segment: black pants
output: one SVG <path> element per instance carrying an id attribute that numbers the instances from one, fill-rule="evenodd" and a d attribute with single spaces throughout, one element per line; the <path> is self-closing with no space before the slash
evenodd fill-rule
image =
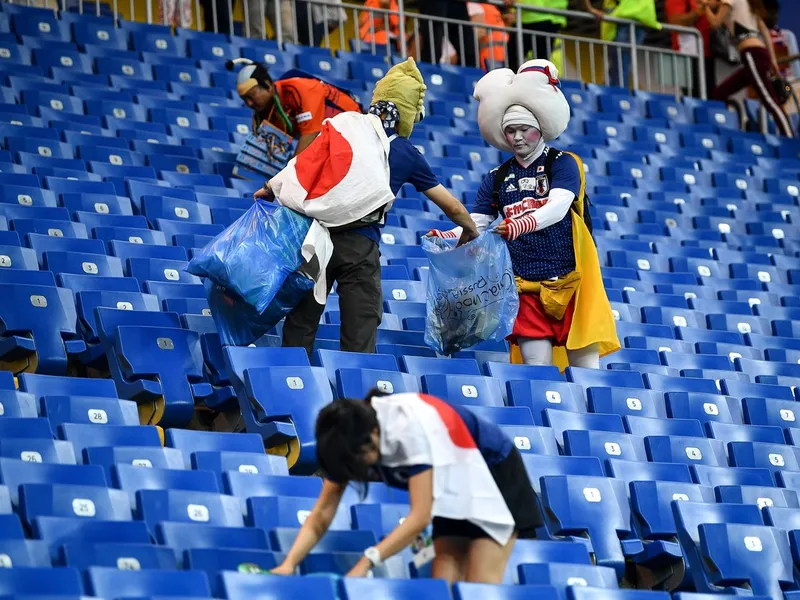
<path id="1" fill-rule="evenodd" d="M 377 330 L 382 318 L 382 300 L 380 255 L 378 243 L 354 231 L 331 233 L 333 253 L 327 268 L 327 281 L 329 294 L 335 280 L 337 284 L 341 320 L 340 347 L 342 351 L 369 353 L 375 353 Z M 286 317 L 283 329 L 283 347 L 303 347 L 311 356 L 320 319 L 326 307 L 317 303 L 311 291 L 298 306 Z"/>
<path id="2" fill-rule="evenodd" d="M 533 59 L 549 59 L 549 56 L 555 42 L 554 38 L 539 35 L 533 36 L 532 33 L 544 33 L 555 34 L 561 32 L 561 25 L 548 21 L 540 21 L 531 23 L 523 24 L 523 50 L 522 63 L 518 63 L 517 44 L 517 36 L 514 32 L 510 34 L 508 46 L 508 55 L 510 68 L 515 71 L 527 60 L 528 53 L 533 51 Z"/>
<path id="3" fill-rule="evenodd" d="M 216 5 L 217 32 L 224 34 L 231 34 L 231 17 L 229 5 L 227 0 L 200 0 L 200 5 L 203 11 L 204 29 L 205 32 L 215 32 L 214 21 L 214 5 Z M 231 5 L 235 11 L 236 0 L 232 0 Z"/>
<path id="4" fill-rule="evenodd" d="M 716 59 L 712 57 L 704 57 L 705 69 L 705 76 L 707 97 L 709 97 L 716 86 Z M 692 60 L 692 89 L 683 88 L 682 93 L 685 95 L 690 95 L 696 98 L 700 98 L 700 80 L 699 69 L 697 61 Z"/>
<path id="5" fill-rule="evenodd" d="M 422 19 L 419 22 L 421 42 L 421 61 L 438 64 L 442 53 L 442 46 L 445 35 L 445 24 Z M 470 18 L 467 9 L 466 2 L 458 0 L 426 0 L 418 3 L 420 15 L 453 19 L 469 22 Z M 478 66 L 478 57 L 472 28 L 463 26 L 463 48 L 461 48 L 461 37 L 459 33 L 459 26 L 455 24 L 447 24 L 447 37 L 454 48 L 460 64 L 462 49 L 465 59 L 466 66 Z M 433 38 L 430 34 L 432 28 Z"/>

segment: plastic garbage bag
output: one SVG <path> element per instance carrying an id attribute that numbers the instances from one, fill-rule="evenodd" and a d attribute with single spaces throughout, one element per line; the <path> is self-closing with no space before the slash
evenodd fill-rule
<path id="1" fill-rule="evenodd" d="M 195 255 L 186 268 L 188 272 L 211 281 L 236 296 L 255 309 L 256 315 L 264 313 L 290 275 L 296 272 L 303 262 L 301 247 L 312 223 L 312 219 L 283 207 L 274 208 L 266 202 L 259 200 L 238 219 Z"/>
<path id="2" fill-rule="evenodd" d="M 422 245 L 430 264 L 427 288 L 427 310 L 425 343 L 439 354 L 449 355 L 487 340 L 502 340 L 512 332 L 519 306 L 519 299 L 509 252 L 504 239 L 488 230 L 478 238 L 456 249 L 457 240 L 432 237 L 423 238 Z"/>
<path id="3" fill-rule="evenodd" d="M 254 342 L 266 334 L 308 294 L 314 286 L 314 282 L 298 271 L 289 275 L 264 312 L 260 313 L 238 295 L 215 284 L 207 278 L 204 282 L 212 315 L 223 346 L 245 346 Z"/>

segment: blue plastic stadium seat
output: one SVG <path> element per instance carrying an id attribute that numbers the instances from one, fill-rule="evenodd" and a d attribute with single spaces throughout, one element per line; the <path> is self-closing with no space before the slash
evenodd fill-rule
<path id="1" fill-rule="evenodd" d="M 28 567 L 18 567 L 0 570 L 0 593 L 6 596 L 12 596 L 25 595 L 34 597 L 45 596 L 79 597 L 83 595 L 83 586 L 80 572 L 73 568 L 61 568 L 55 569 L 48 567 L 44 568 Z"/>
<path id="2" fill-rule="evenodd" d="M 75 453 L 79 454 L 86 448 L 116 446 L 139 446 L 160 447 L 161 443 L 157 428 L 146 425 L 111 425 L 71 423 L 62 423 L 58 428 L 59 437 L 72 443 L 75 448 Z"/>
<path id="3" fill-rule="evenodd" d="M 246 499 L 247 514 L 245 523 L 249 526 L 271 531 L 277 528 L 299 528 L 316 503 L 316 498 L 290 497 L 254 497 Z M 350 530 L 350 517 L 346 509 L 342 507 L 331 522 L 330 531 Z"/>
<path id="4" fill-rule="evenodd" d="M 158 544 L 171 547 L 180 558 L 185 550 L 193 548 L 230 548 L 264 550 L 269 550 L 270 546 L 265 531 L 260 529 L 241 527 L 224 527 L 205 524 L 170 522 L 161 522 L 156 527 L 155 537 Z"/>
<path id="5" fill-rule="evenodd" d="M 0 416 L 8 418 L 35 418 L 38 416 L 36 398 L 31 394 L 5 389 L 0 389 Z M 11 372 L 3 371 L 10 376 Z"/>
<path id="6" fill-rule="evenodd" d="M 336 368 L 336 395 L 341 398 L 362 398 L 375 387 L 387 393 L 414 393 L 420 391 L 420 384 L 417 377 L 404 373 L 387 370 L 352 368 Z"/>
<path id="7" fill-rule="evenodd" d="M 63 545 L 61 553 L 64 563 L 68 566 L 84 570 L 90 567 L 100 567 L 123 568 L 134 570 L 150 570 L 154 569 L 177 570 L 177 562 L 173 551 L 168 548 L 139 544 L 110 543 L 71 542 Z"/>
<path id="8" fill-rule="evenodd" d="M 558 591 L 558 597 L 562 600 L 568 600 L 567 591 L 568 587 L 585 586 L 593 588 L 604 588 L 604 590 L 614 590 L 618 589 L 617 576 L 613 568 L 603 566 L 583 565 L 577 565 L 566 563 L 541 563 L 537 564 L 523 564 L 518 567 L 520 584 L 524 586 L 537 586 L 531 589 L 536 589 L 540 586 L 554 586 Z"/>
<path id="9" fill-rule="evenodd" d="M 717 494 L 719 501 L 725 503 L 748 504 L 755 504 L 762 508 L 766 506 L 773 506 L 783 508 L 798 508 L 798 499 L 797 494 L 794 490 L 776 488 L 763 486 L 717 486 Z"/>
<path id="10" fill-rule="evenodd" d="M 266 587 L 263 578 L 249 574 L 222 572 L 220 575 L 223 592 L 227 598 L 237 598 L 255 595 L 271 600 L 290 597 L 303 598 L 314 598 L 320 600 L 338 600 L 336 581 L 328 577 L 289 577 L 271 578 Z"/>
<path id="11" fill-rule="evenodd" d="M 191 463 L 191 455 L 195 452 L 228 452 L 264 454 L 263 442 L 259 436 L 249 433 L 241 434 L 173 429 L 168 429 L 165 438 L 166 446 L 183 451 L 186 458 L 187 468 Z"/>
<path id="12" fill-rule="evenodd" d="M 432 579 L 406 580 L 380 579 L 360 579 L 350 578 L 342 581 L 342 589 L 344 593 L 344 598 L 351 600 L 367 597 L 379 597 L 388 600 L 400 600 L 411 597 L 421 600 L 450 600 L 450 594 L 449 586 L 445 581 Z"/>
<path id="13" fill-rule="evenodd" d="M 182 490 L 147 489 L 136 492 L 136 517 L 147 523 L 153 532 L 157 524 L 166 521 L 170 522 L 193 523 L 227 527 L 241 527 L 243 523 L 241 507 L 237 499 L 220 494 Z"/>
<path id="14" fill-rule="evenodd" d="M 69 358 L 85 350 L 85 343 L 77 337 L 75 308 L 71 293 L 67 290 L 52 287 L 0 284 L 0 293 L 5 299 L 0 308 L 0 319 L 2 323 L 0 343 L 0 355 L 4 369 L 16 372 L 27 371 L 55 375 L 60 375 L 66 372 Z"/>
<path id="15" fill-rule="evenodd" d="M 331 384 L 335 386 L 337 369 L 368 369 L 386 371 L 398 371 L 397 360 L 393 355 L 351 353 L 329 350 L 316 350 L 312 356 L 311 364 L 325 369 Z"/>
<path id="16" fill-rule="evenodd" d="M 32 463 L 19 460 L 0 458 L 0 481 L 8 486 L 12 502 L 18 504 L 19 492 L 19 486 L 25 484 L 63 484 L 67 485 L 106 486 L 106 479 L 102 469 L 96 466 L 82 466 L 39 463 Z"/>
<path id="17" fill-rule="evenodd" d="M 156 313 L 127 311 L 123 314 L 111 309 L 97 308 L 101 337 L 107 345 L 107 355 L 112 374 L 122 397 L 143 402 L 156 402 L 151 420 L 168 424 L 184 424 L 190 420 L 194 409 L 194 398 L 203 399 L 214 392 L 204 378 L 202 353 L 200 348 L 199 335 L 195 332 L 181 329 L 175 313 Z M 161 325 L 152 320 L 160 316 L 174 318 L 175 324 Z"/>
<path id="18" fill-rule="evenodd" d="M 89 396 L 107 398 L 118 398 L 114 382 L 108 379 L 96 379 L 72 377 L 60 377 L 25 373 L 19 376 L 19 390 L 33 394 L 38 399 L 51 395 L 64 395 Z"/>
<path id="19" fill-rule="evenodd" d="M 320 408 L 332 400 L 331 384 L 324 369 L 317 367 L 283 367 L 251 368 L 244 371 L 245 391 L 239 394 L 239 401 L 248 431 L 261 434 L 267 447 L 288 443 L 299 444 L 299 455 L 294 456 L 295 463 L 289 465 L 298 469 L 300 474 L 316 470 L 314 427 L 316 415 Z"/>
<path id="20" fill-rule="evenodd" d="M 716 466 L 727 466 L 724 445 L 720 440 L 711 440 L 703 438 L 695 438 L 676 436 L 649 436 L 644 439 L 649 460 L 656 462 L 668 462 Z"/>
<path id="21" fill-rule="evenodd" d="M 136 571 L 105 567 L 90 567 L 86 574 L 88 587 L 95 596 L 102 597 L 142 597 L 162 595 L 207 598 L 211 593 L 206 573 L 193 571 L 147 570 Z"/>
<path id="22" fill-rule="evenodd" d="M 100 487 L 73 485 L 23 484 L 19 490 L 20 516 L 29 524 L 39 517 L 75 517 L 100 520 L 123 521 L 131 519 L 130 500 L 126 492 Z"/>
<path id="23" fill-rule="evenodd" d="M 421 376 L 422 392 L 457 404 L 493 407 L 504 407 L 503 395 L 500 384 L 496 380 L 486 377 L 470 375 L 451 375 L 438 374 L 434 375 L 425 375 Z"/>
<path id="24" fill-rule="evenodd" d="M 128 464 L 118 464 L 112 468 L 112 481 L 115 487 L 127 491 L 133 498 L 133 493 L 142 490 L 180 490 L 215 494 L 219 492 L 219 484 L 213 473 L 204 471 L 192 471 L 172 469 L 143 468 Z"/>
<path id="25" fill-rule="evenodd" d="M 585 532 L 591 541 L 597 564 L 614 568 L 621 574 L 624 572 L 624 560 L 621 540 L 631 536 L 630 523 L 630 511 L 624 486 L 621 481 L 597 477 L 563 476 L 546 476 L 541 479 L 542 491 L 542 504 L 545 510 L 547 529 L 554 535 L 574 534 L 578 532 Z"/>

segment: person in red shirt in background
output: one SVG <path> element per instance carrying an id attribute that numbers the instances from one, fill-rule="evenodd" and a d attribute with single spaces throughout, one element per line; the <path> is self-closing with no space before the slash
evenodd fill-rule
<path id="1" fill-rule="evenodd" d="M 297 76 L 273 81 L 265 64 L 243 59 L 234 59 L 226 64 L 231 71 L 238 64 L 245 64 L 237 76 L 237 91 L 247 106 L 253 110 L 253 132 L 256 132 L 263 122 L 268 122 L 279 130 L 298 140 L 296 155 L 306 149 L 321 131 L 323 121 L 340 113 L 350 111 L 363 112 L 362 108 L 350 94 L 342 89 L 313 77 Z"/>
<path id="2" fill-rule="evenodd" d="M 705 72 L 706 90 L 708 94 L 716 87 L 716 73 L 715 60 L 711 52 L 711 30 L 710 25 L 705 15 L 705 4 L 711 4 L 712 8 L 716 8 L 717 0 L 666 0 L 665 9 L 668 24 L 696 28 L 701 33 L 703 40 L 703 53 L 705 64 Z M 672 33 L 673 49 L 688 55 L 696 56 L 696 38 L 688 34 L 680 34 Z M 696 97 L 700 97 L 699 69 L 696 61 L 692 61 L 693 72 L 692 73 L 693 81 L 690 92 Z"/>

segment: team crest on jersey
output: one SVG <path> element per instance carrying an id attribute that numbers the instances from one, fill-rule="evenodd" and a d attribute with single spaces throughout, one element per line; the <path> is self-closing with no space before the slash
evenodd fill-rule
<path id="1" fill-rule="evenodd" d="M 542 196 L 547 194 L 549 190 L 549 184 L 548 179 L 546 175 L 541 175 L 536 177 L 535 191 L 538 195 Z"/>

